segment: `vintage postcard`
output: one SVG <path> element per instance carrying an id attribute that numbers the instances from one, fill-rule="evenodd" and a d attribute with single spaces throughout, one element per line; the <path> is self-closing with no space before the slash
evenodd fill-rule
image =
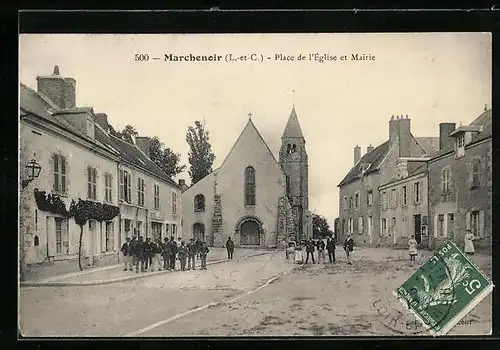
<path id="1" fill-rule="evenodd" d="M 23 337 L 179 337 L 340 336 L 489 335 L 492 327 L 492 41 L 490 33 L 343 33 L 289 34 L 20 35 L 19 52 L 19 335 Z"/>

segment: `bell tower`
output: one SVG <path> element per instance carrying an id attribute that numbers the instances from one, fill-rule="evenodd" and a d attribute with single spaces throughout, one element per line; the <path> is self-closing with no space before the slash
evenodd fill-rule
<path id="1" fill-rule="evenodd" d="M 305 146 L 306 142 L 299 123 L 294 105 L 282 136 L 282 145 L 279 154 L 279 162 L 286 175 L 286 184 L 287 194 L 292 207 L 295 237 L 296 241 L 308 238 L 308 224 L 309 220 L 308 195 L 308 158 Z"/>

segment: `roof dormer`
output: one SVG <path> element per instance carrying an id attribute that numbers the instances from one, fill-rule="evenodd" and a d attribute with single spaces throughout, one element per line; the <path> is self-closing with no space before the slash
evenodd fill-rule
<path id="1" fill-rule="evenodd" d="M 455 154 L 457 158 L 463 157 L 465 154 L 465 146 L 471 142 L 473 136 L 477 133 L 481 132 L 482 127 L 478 125 L 470 125 L 466 126 L 461 126 L 454 130 L 449 136 L 455 138 Z"/>

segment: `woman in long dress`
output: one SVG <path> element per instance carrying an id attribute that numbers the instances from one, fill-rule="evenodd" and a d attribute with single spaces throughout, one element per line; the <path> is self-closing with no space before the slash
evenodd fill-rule
<path id="1" fill-rule="evenodd" d="M 415 261 L 415 258 L 417 254 L 417 246 L 418 244 L 413 235 L 412 234 L 408 242 L 410 259 L 411 261 Z"/>
<path id="2" fill-rule="evenodd" d="M 473 241 L 475 240 L 475 236 L 472 234 L 471 230 L 467 230 L 467 232 L 464 239 L 465 242 L 464 247 L 464 251 L 466 254 L 473 255 L 475 252 Z"/>

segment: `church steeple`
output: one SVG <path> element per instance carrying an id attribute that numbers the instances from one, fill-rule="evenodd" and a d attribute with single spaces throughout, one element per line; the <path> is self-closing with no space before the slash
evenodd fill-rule
<path id="1" fill-rule="evenodd" d="M 293 106 L 291 113 L 284 131 L 282 136 L 282 140 L 284 138 L 304 138 L 302 132 L 298 119 L 297 114 L 295 108 L 295 106 Z"/>

